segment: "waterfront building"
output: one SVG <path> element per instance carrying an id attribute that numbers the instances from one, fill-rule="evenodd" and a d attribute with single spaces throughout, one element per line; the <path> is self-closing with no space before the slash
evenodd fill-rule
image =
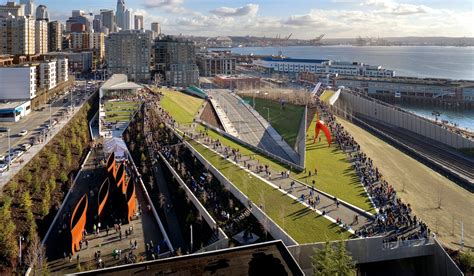
<path id="1" fill-rule="evenodd" d="M 2 67 L 0 67 L 0 100 L 28 100 L 32 99 L 36 97 L 36 65 L 25 64 L 27 65 L 17 65 Z"/>
<path id="2" fill-rule="evenodd" d="M 238 74 L 236 75 L 216 75 L 214 78 L 214 82 L 218 87 L 226 89 L 234 89 L 247 90 L 260 89 L 260 78 L 246 75 L 242 74 Z"/>
<path id="3" fill-rule="evenodd" d="M 231 75 L 236 73 L 236 58 L 232 56 L 230 52 L 211 52 L 205 53 L 197 54 L 197 63 L 199 70 L 200 76 L 212 77 L 218 74 Z"/>
<path id="4" fill-rule="evenodd" d="M 20 0 L 20 4 L 23 5 L 24 5 L 24 15 L 28 17 L 34 17 L 35 13 L 35 7 L 34 0 Z"/>
<path id="5" fill-rule="evenodd" d="M 56 66 L 56 60 L 48 60 L 50 61 L 46 61 L 40 62 L 38 67 L 39 73 L 39 87 L 42 88 L 48 89 L 48 90 L 53 88 L 56 87 L 57 83 Z"/>
<path id="6" fill-rule="evenodd" d="M 385 69 L 380 66 L 373 66 L 358 62 L 345 62 L 328 60 L 310 59 L 295 59 L 278 56 L 278 57 L 273 56 L 271 57 L 265 57 L 254 61 L 254 64 L 268 71 L 295 74 L 302 72 L 308 72 L 322 74 L 331 74 L 355 76 L 386 77 L 393 77 L 396 73 L 392 70 Z"/>
<path id="7" fill-rule="evenodd" d="M 401 98 L 425 100 L 474 101 L 474 96 L 473 92 L 474 82 L 470 81 L 459 81 L 443 79 L 427 79 L 406 77 L 379 78 L 355 76 L 339 76 L 334 79 L 334 86 L 338 87 L 342 86 L 356 90 L 374 97 L 388 99 Z"/>
<path id="8" fill-rule="evenodd" d="M 25 6 L 24 4 L 20 4 L 18 5 L 14 2 L 7 2 L 6 5 L 0 5 L 0 17 L 7 17 L 10 15 L 15 17 L 24 16 L 25 16 Z"/>
<path id="9" fill-rule="evenodd" d="M 134 18 L 134 29 L 137 30 L 143 30 L 144 28 L 144 19 L 143 15 L 135 15 Z"/>
<path id="10" fill-rule="evenodd" d="M 0 54 L 19 55 L 35 55 L 35 20 L 24 16 L 20 16 L 16 17 L 11 15 L 4 17 L 0 17 L 0 38 L 2 38 L 0 41 Z"/>
<path id="11" fill-rule="evenodd" d="M 160 77 L 166 84 L 176 86 L 187 86 L 195 84 L 198 82 L 199 72 L 196 63 L 195 47 L 194 42 L 180 38 L 177 38 L 169 36 L 161 37 L 155 40 L 153 48 L 154 54 L 154 71 L 155 75 Z"/>
<path id="12" fill-rule="evenodd" d="M 226 36 L 218 36 L 218 37 L 206 39 L 206 45 L 209 47 L 232 47 L 233 42 L 231 38 Z"/>
<path id="13" fill-rule="evenodd" d="M 51 21 L 53 22 L 48 22 L 48 52 L 61 51 L 62 49 L 62 39 L 63 25 L 58 21 Z"/>
<path id="14" fill-rule="evenodd" d="M 106 55 L 106 59 L 109 75 L 116 74 L 126 74 L 129 79 L 138 82 L 147 82 L 150 78 L 150 69 L 151 39 L 150 34 L 142 31 L 134 30 L 128 30 L 110 34 L 105 41 Z"/>

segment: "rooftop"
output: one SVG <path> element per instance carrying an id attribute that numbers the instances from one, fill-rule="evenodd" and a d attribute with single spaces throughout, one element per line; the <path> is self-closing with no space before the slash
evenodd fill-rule
<path id="1" fill-rule="evenodd" d="M 12 101 L 4 102 L 0 102 L 0 110 L 9 109 L 13 109 L 27 102 L 29 102 L 25 100 L 20 100 L 22 101 Z"/>
<path id="2" fill-rule="evenodd" d="M 272 62 L 285 62 L 304 63 L 321 63 L 326 62 L 329 60 L 319 59 L 301 59 L 293 58 L 281 57 L 277 57 L 271 56 L 273 57 L 266 57 L 262 58 L 262 60 Z"/>
<path id="3" fill-rule="evenodd" d="M 295 260 L 281 241 L 272 241 L 263 243 L 252 245 L 229 248 L 215 251 L 207 252 L 175 257 L 164 259 L 114 267 L 100 270 L 95 270 L 79 273 L 79 275 L 132 275 L 142 273 L 153 275 L 171 274 L 176 275 L 205 275 L 209 274 L 224 275 L 240 275 L 246 273 L 253 275 L 303 275 L 303 272 Z"/>

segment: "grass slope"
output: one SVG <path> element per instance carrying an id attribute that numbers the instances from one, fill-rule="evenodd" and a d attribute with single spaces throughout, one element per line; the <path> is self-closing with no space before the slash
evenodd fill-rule
<path id="1" fill-rule="evenodd" d="M 332 95 L 334 95 L 335 92 L 331 90 L 325 90 L 321 95 L 320 97 L 321 101 L 326 102 L 328 102 Z"/>
<path id="2" fill-rule="evenodd" d="M 296 140 L 301 120 L 304 114 L 304 107 L 289 104 L 285 104 L 285 108 L 283 111 L 281 108 L 280 103 L 275 101 L 264 99 L 255 98 L 255 109 L 267 120 L 268 114 L 270 118 L 270 123 L 281 136 L 287 141 L 290 146 L 295 146 Z M 253 97 L 244 97 L 244 100 L 248 101 L 253 106 Z M 265 107 L 269 108 L 268 112 Z"/>
<path id="3" fill-rule="evenodd" d="M 191 124 L 195 115 L 198 111 L 204 100 L 199 98 L 184 94 L 180 92 L 163 89 L 160 91 L 165 95 L 161 100 L 161 105 L 166 111 L 170 113 L 175 120 L 180 124 Z"/>
<path id="4" fill-rule="evenodd" d="M 199 144 L 191 140 L 191 145 L 198 151 L 215 167 L 254 202 L 258 205 L 262 205 L 264 210 L 267 214 L 274 221 L 299 243 L 305 243 L 320 242 L 328 240 L 347 239 L 351 234 L 323 217 L 272 187 L 261 180 L 252 176 L 247 172 L 221 157 L 215 153 Z"/>

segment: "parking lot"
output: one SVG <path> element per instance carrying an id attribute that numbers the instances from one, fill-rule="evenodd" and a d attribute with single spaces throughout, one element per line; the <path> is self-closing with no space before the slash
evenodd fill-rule
<path id="1" fill-rule="evenodd" d="M 6 172 L 8 161 L 11 158 L 13 168 L 17 165 L 23 163 L 24 155 L 33 149 L 38 152 L 49 139 L 63 127 L 75 111 L 77 111 L 82 105 L 97 88 L 97 84 L 92 82 L 77 81 L 74 86 L 70 91 L 66 91 L 59 96 L 51 100 L 50 104 L 46 104 L 31 112 L 28 116 L 15 123 L 11 122 L 0 122 L 0 185 L 5 179 L 5 175 L 10 174 Z M 8 154 L 9 145 L 7 128 L 10 128 L 10 135 L 11 155 Z"/>

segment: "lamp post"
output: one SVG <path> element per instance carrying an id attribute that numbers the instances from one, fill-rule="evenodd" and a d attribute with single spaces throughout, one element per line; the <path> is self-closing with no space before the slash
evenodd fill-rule
<path id="1" fill-rule="evenodd" d="M 22 261 L 22 241 L 24 240 L 23 236 L 19 236 L 19 263 L 21 267 Z"/>
<path id="2" fill-rule="evenodd" d="M 8 141 L 8 171 L 10 171 L 11 161 L 11 147 L 10 134 L 10 130 L 11 132 L 10 128 L 7 129 Z"/>
<path id="3" fill-rule="evenodd" d="M 269 116 L 269 108 L 268 107 L 264 107 L 262 108 L 267 110 L 267 119 L 268 123 L 270 123 Z"/>
<path id="4" fill-rule="evenodd" d="M 256 94 L 257 94 L 261 92 L 257 90 L 253 95 L 253 107 L 255 110 L 255 104 L 256 106 L 255 100 Z"/>

